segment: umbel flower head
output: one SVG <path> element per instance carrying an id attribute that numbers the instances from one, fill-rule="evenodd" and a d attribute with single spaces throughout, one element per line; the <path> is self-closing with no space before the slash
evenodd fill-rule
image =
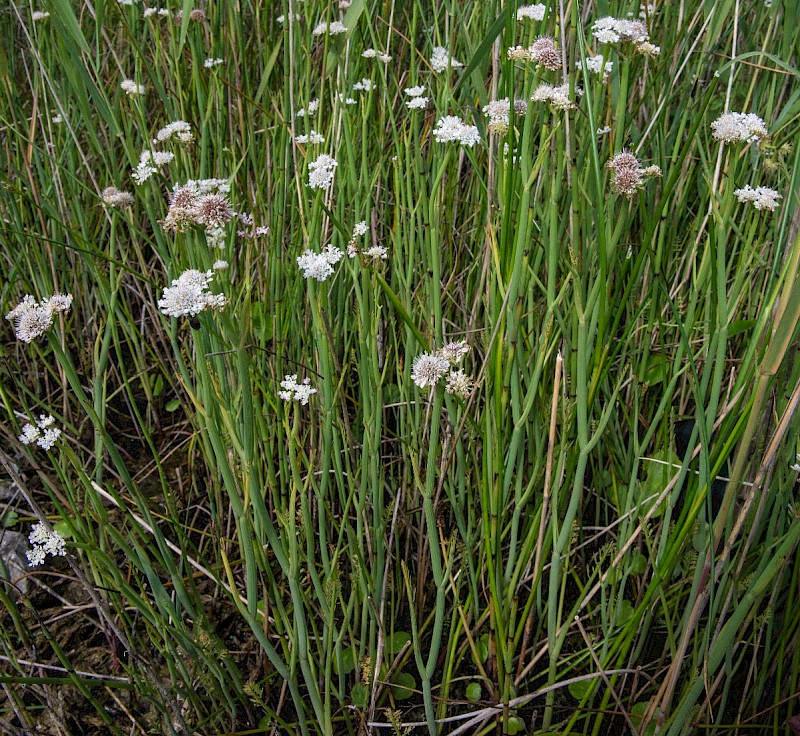
<path id="1" fill-rule="evenodd" d="M 735 190 L 734 193 L 740 203 L 752 203 L 756 210 L 760 210 L 767 209 L 771 211 L 775 211 L 779 205 L 778 199 L 783 198 L 776 190 L 761 186 L 754 189 L 747 184 L 744 188 Z"/>
<path id="2" fill-rule="evenodd" d="M 307 376 L 300 385 L 297 382 L 297 374 L 286 375 L 284 379 L 280 384 L 283 390 L 278 392 L 278 396 L 285 401 L 299 400 L 302 405 L 307 405 L 311 395 L 317 393 L 317 389 L 310 387 L 310 380 Z"/>
<path id="3" fill-rule="evenodd" d="M 333 265 L 340 261 L 344 253 L 339 249 L 329 244 L 322 252 L 318 254 L 308 249 L 302 255 L 297 257 L 297 261 L 298 265 L 302 271 L 305 279 L 313 278 L 318 281 L 323 282 L 334 273 Z"/>
<path id="4" fill-rule="evenodd" d="M 119 190 L 115 186 L 111 186 L 104 189 L 101 194 L 102 198 L 106 204 L 112 207 L 128 207 L 133 205 L 134 199 L 130 193 Z"/>
<path id="5" fill-rule="evenodd" d="M 569 82 L 556 87 L 546 84 L 539 85 L 530 100 L 536 102 L 536 101 L 549 102 L 552 107 L 557 110 L 567 110 L 575 105 L 569 96 Z M 574 89 L 576 97 L 582 95 L 583 91 L 577 84 Z"/>
<path id="6" fill-rule="evenodd" d="M 472 147 L 481 140 L 477 127 L 467 125 L 458 116 L 446 116 L 438 119 L 433 135 L 437 142 L 457 142 L 464 146 Z"/>
<path id="7" fill-rule="evenodd" d="M 183 272 L 177 279 L 173 280 L 170 287 L 165 287 L 162 297 L 158 302 L 158 306 L 162 313 L 170 317 L 194 316 L 207 309 L 223 309 L 226 303 L 226 297 L 222 294 L 211 294 L 207 289 L 215 274 L 213 270 L 202 272 L 194 269 L 190 269 Z"/>
<path id="8" fill-rule="evenodd" d="M 13 321 L 16 337 L 27 343 L 44 334 L 52 324 L 54 313 L 59 312 L 65 312 L 70 309 L 73 295 L 56 293 L 51 298 L 37 302 L 34 296 L 26 295 L 20 304 L 6 314 L 6 319 Z"/>
<path id="9" fill-rule="evenodd" d="M 35 424 L 29 423 L 23 426 L 22 433 L 18 438 L 21 443 L 27 445 L 35 442 L 38 446 L 45 450 L 50 450 L 61 435 L 61 430 L 54 426 L 55 419 L 50 415 L 41 415 Z"/>
<path id="10" fill-rule="evenodd" d="M 553 38 L 549 36 L 542 36 L 534 41 L 530 48 L 531 58 L 536 62 L 548 70 L 554 71 L 561 68 L 561 56 L 556 48 L 555 43 Z"/>
<path id="11" fill-rule="evenodd" d="M 309 177 L 308 186 L 313 189 L 314 188 L 329 190 L 333 183 L 334 175 L 338 162 L 332 157 L 326 154 L 321 154 L 317 159 L 309 164 Z"/>
<path id="12" fill-rule="evenodd" d="M 507 132 L 510 122 L 510 103 L 507 97 L 491 102 L 483 107 L 482 111 L 489 119 L 488 128 L 490 132 L 503 135 Z M 524 115 L 527 110 L 527 101 L 524 99 L 515 99 L 514 106 L 515 115 L 520 116 Z"/>
<path id="13" fill-rule="evenodd" d="M 441 348 L 431 353 L 423 352 L 414 359 L 412 366 L 411 378 L 420 389 L 435 385 L 443 377 L 450 372 L 451 366 L 457 365 L 470 350 L 465 340 L 448 342 Z M 455 386 L 462 387 L 466 385 L 465 380 L 460 377 L 454 377 Z M 453 394 L 457 391 L 448 391 Z"/>
<path id="14" fill-rule="evenodd" d="M 448 49 L 444 47 L 434 47 L 430 61 L 431 68 L 436 73 L 442 73 L 449 69 L 464 67 L 463 63 L 451 56 Z"/>
<path id="15" fill-rule="evenodd" d="M 661 176 L 661 169 L 657 166 L 651 166 L 643 169 L 634 154 L 623 150 L 614 156 L 607 165 L 611 172 L 611 186 L 615 193 L 626 195 L 629 199 L 640 189 L 644 186 L 647 178 Z"/>
<path id="16" fill-rule="evenodd" d="M 26 555 L 31 566 L 37 566 L 43 564 L 47 555 L 56 556 L 64 556 L 66 553 L 66 543 L 62 536 L 55 530 L 47 531 L 43 523 L 37 523 L 32 529 L 29 536 L 29 540 L 32 545 L 32 549 L 27 551 Z"/>
<path id="17" fill-rule="evenodd" d="M 714 139 L 723 143 L 752 142 L 759 140 L 767 136 L 768 132 L 764 121 L 757 115 L 750 113 L 729 112 L 723 114 L 710 124 Z"/>
<path id="18" fill-rule="evenodd" d="M 516 17 L 518 21 L 527 19 L 528 20 L 532 20 L 539 21 L 543 20 L 546 10 L 546 6 L 542 4 L 535 4 L 531 5 L 518 6 Z"/>

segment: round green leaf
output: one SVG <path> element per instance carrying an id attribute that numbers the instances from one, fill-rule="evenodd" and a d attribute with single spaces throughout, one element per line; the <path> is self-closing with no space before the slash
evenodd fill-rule
<path id="1" fill-rule="evenodd" d="M 416 682 L 413 676 L 404 672 L 400 672 L 395 675 L 391 684 L 392 694 L 396 700 L 405 700 L 413 696 L 413 691 L 416 687 Z"/>
<path id="2" fill-rule="evenodd" d="M 353 686 L 350 695 L 351 701 L 354 706 L 361 709 L 367 708 L 369 693 L 366 686 L 362 683 L 358 683 Z"/>
<path id="3" fill-rule="evenodd" d="M 387 652 L 392 655 L 398 654 L 403 648 L 407 642 L 411 641 L 411 636 L 406 632 L 396 632 L 385 640 L 385 648 Z"/>
<path id="4" fill-rule="evenodd" d="M 521 718 L 515 716 L 511 716 L 508 720 L 508 724 L 507 733 L 513 735 L 519 733 L 524 733 L 525 729 L 524 723 Z"/>
<path id="5" fill-rule="evenodd" d="M 473 702 L 478 701 L 481 697 L 482 693 L 482 689 L 480 683 L 474 682 L 468 685 L 466 689 L 466 696 L 468 700 Z"/>
<path id="6" fill-rule="evenodd" d="M 333 664 L 335 673 L 339 675 L 344 675 L 348 674 L 354 670 L 356 665 L 355 656 L 353 649 L 348 647 L 347 649 L 343 650 L 341 658 L 334 658 Z"/>

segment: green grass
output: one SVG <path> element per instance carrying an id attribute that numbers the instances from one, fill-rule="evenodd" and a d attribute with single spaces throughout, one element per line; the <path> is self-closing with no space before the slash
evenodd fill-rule
<path id="1" fill-rule="evenodd" d="M 5 529 L 27 535 L 36 520 L 58 525 L 69 550 L 2 591 L 0 728 L 20 734 L 44 723 L 65 733 L 405 733 L 785 733 L 800 687 L 796 474 L 800 369 L 794 356 L 800 310 L 797 145 L 800 122 L 797 3 L 730 0 L 657 4 L 646 17 L 658 57 L 635 53 L 633 44 L 600 45 L 591 33 L 595 19 L 639 15 L 638 3 L 550 3 L 542 21 L 516 21 L 516 3 L 354 1 L 346 12 L 318 1 L 209 3 L 198 20 L 190 0 L 169 7 L 183 18 L 145 17 L 143 4 L 43 0 L 41 6 L 0 9 L 0 301 L 6 314 L 27 295 L 73 294 L 73 304 L 41 338 L 23 344 L 6 321 L 0 345 L 1 461 L 20 492 L 6 501 Z M 222 249 L 209 249 L 202 227 L 170 232 L 162 226 L 174 185 L 209 177 L 230 181 L 230 203 L 269 233 L 240 238 L 241 221 L 227 224 Z M 481 108 L 496 98 L 530 98 L 541 83 L 562 84 L 564 74 L 507 58 L 507 48 L 554 36 L 576 104 L 566 112 L 532 100 L 503 133 L 491 133 Z M 188 268 L 207 271 L 218 258 L 229 262 L 210 285 L 228 304 L 191 320 L 158 311 L 164 288 Z M 415 386 L 411 367 L 417 355 L 460 339 L 472 348 L 461 365 L 476 385 L 467 397 Z M 361 220 L 369 227 L 359 245 L 386 247 L 386 260 L 343 256 L 325 282 L 304 279 L 296 257 L 331 246 L 344 250 Z M 139 186 L 130 175 L 159 129 L 179 118 L 191 124 L 194 142 L 158 144 L 176 157 Z M 720 144 L 709 126 L 726 110 L 756 113 L 770 134 L 758 143 Z M 629 198 L 615 192 L 607 163 L 623 149 L 661 170 Z M 18 442 L 23 424 L 50 413 L 64 433 L 51 451 Z M 448 114 L 477 126 L 482 141 L 473 147 L 435 141 L 436 122 Z M 735 188 L 768 186 L 783 195 L 775 212 L 736 201 Z M 309 164 L 324 152 L 338 161 L 330 191 L 308 187 Z M 293 373 L 316 388 L 307 405 L 279 398 L 280 381 Z M 428 61 L 440 45 L 465 66 L 434 74 Z M 109 208 L 100 193 L 110 185 L 134 194 L 132 207 Z M 579 62 L 599 52 L 613 63 L 607 82 Z M 687 454 L 677 453 L 675 422 L 695 419 Z M 409 110 L 404 88 L 426 85 L 427 110 Z M 709 487 L 716 476 L 730 477 L 715 518 Z M 348 33 L 311 35 L 318 21 L 341 19 Z M 147 87 L 146 95 L 128 96 L 119 86 L 125 78 Z M 360 56 L 367 47 L 391 54 L 390 63 Z M 294 143 L 314 129 L 324 144 Z M 315 114 L 295 116 L 317 98 Z"/>

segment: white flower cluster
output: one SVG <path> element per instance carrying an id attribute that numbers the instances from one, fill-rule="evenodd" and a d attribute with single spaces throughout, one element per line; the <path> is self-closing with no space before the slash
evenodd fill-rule
<path id="1" fill-rule="evenodd" d="M 451 366 L 457 365 L 470 350 L 465 340 L 453 342 L 448 342 L 440 349 L 432 353 L 424 352 L 417 356 L 412 363 L 411 379 L 420 389 L 437 384 L 440 379 L 450 372 L 446 389 L 450 393 L 455 393 L 464 399 L 471 389 L 472 381 L 461 371 L 450 371 Z"/>
<path id="2" fill-rule="evenodd" d="M 204 62 L 203 67 L 209 69 L 224 64 L 224 60 L 220 58 L 207 58 Z"/>
<path id="3" fill-rule="evenodd" d="M 284 24 L 286 20 L 286 16 L 282 14 L 278 16 L 277 15 L 276 20 L 277 22 L 282 25 Z M 298 12 L 294 14 L 294 19 L 295 21 L 299 21 L 301 20 L 301 16 Z"/>
<path id="4" fill-rule="evenodd" d="M 767 136 L 768 132 L 764 121 L 757 115 L 750 113 L 729 112 L 723 114 L 711 124 L 714 139 L 725 143 L 746 142 L 753 142 Z"/>
<path id="5" fill-rule="evenodd" d="M 410 109 L 423 109 L 427 107 L 429 101 L 428 97 L 423 96 L 426 89 L 426 86 L 415 86 L 413 87 L 405 88 L 404 92 L 410 99 L 405 101 L 406 106 Z"/>
<path id="6" fill-rule="evenodd" d="M 546 6 L 542 4 L 535 4 L 533 5 L 527 5 L 518 7 L 516 17 L 518 21 L 525 19 L 539 21 L 543 20 L 546 10 Z"/>
<path id="7" fill-rule="evenodd" d="M 662 173 L 660 167 L 654 165 L 643 168 L 635 155 L 624 150 L 618 153 L 607 163 L 607 167 L 611 172 L 611 187 L 614 192 L 632 198 L 645 184 L 647 179 L 654 177 L 660 177 Z"/>
<path id="8" fill-rule="evenodd" d="M 740 203 L 752 203 L 757 210 L 767 209 L 771 211 L 775 211 L 779 205 L 778 199 L 783 198 L 777 191 L 766 187 L 758 187 L 754 189 L 747 184 L 744 188 L 735 190 L 734 193 Z"/>
<path id="9" fill-rule="evenodd" d="M 302 405 L 307 405 L 311 395 L 317 393 L 317 389 L 310 387 L 310 380 L 307 376 L 300 385 L 297 382 L 297 374 L 286 375 L 283 381 L 279 384 L 283 390 L 278 392 L 278 396 L 285 401 L 299 400 Z"/>
<path id="10" fill-rule="evenodd" d="M 159 8 L 152 7 L 144 9 L 143 16 L 146 18 L 156 15 L 163 17 L 167 17 L 170 16 L 170 11 L 166 8 Z"/>
<path id="11" fill-rule="evenodd" d="M 482 112 L 489 118 L 488 128 L 492 133 L 503 134 L 507 132 L 510 122 L 510 103 L 507 97 L 491 102 L 482 108 Z M 515 115 L 520 116 L 524 115 L 527 110 L 527 101 L 523 99 L 515 99 L 514 106 Z"/>
<path id="12" fill-rule="evenodd" d="M 213 270 L 202 272 L 195 269 L 190 269 L 183 272 L 178 278 L 173 280 L 170 287 L 165 287 L 162 297 L 158 302 L 158 306 L 162 313 L 170 317 L 193 316 L 207 309 L 222 309 L 226 303 L 226 297 L 222 294 L 212 294 L 207 291 L 209 284 L 215 275 Z"/>
<path id="13" fill-rule="evenodd" d="M 193 140 L 193 136 L 190 124 L 181 120 L 177 120 L 160 129 L 157 133 L 156 137 L 153 141 L 153 145 L 171 140 L 173 136 L 180 142 L 184 143 L 188 143 Z"/>
<path id="14" fill-rule="evenodd" d="M 363 78 L 358 82 L 353 85 L 353 89 L 356 91 L 370 92 L 374 86 L 370 78 Z"/>
<path id="15" fill-rule="evenodd" d="M 51 326 L 55 312 L 65 312 L 70 309 L 73 298 L 71 294 L 56 293 L 48 299 L 38 302 L 32 295 L 26 295 L 20 304 L 6 314 L 6 319 L 13 321 L 16 337 L 24 342 L 28 343 L 45 333 Z"/>
<path id="16" fill-rule="evenodd" d="M 32 545 L 32 549 L 27 551 L 26 555 L 31 566 L 38 566 L 44 563 L 45 559 L 48 554 L 52 556 L 64 556 L 66 553 L 66 543 L 62 536 L 54 530 L 49 533 L 42 523 L 37 523 L 32 529 L 29 535 L 29 540 Z"/>
<path id="17" fill-rule="evenodd" d="M 312 145 L 321 144 L 325 142 L 324 136 L 312 129 L 309 134 L 303 134 L 295 137 L 295 142 L 299 144 L 310 144 Z"/>
<path id="18" fill-rule="evenodd" d="M 175 185 L 171 194 L 169 207 L 167 215 L 161 223 L 166 231 L 184 231 L 192 225 L 202 225 L 206 230 L 206 236 L 209 247 L 222 247 L 225 234 L 223 227 L 238 214 L 233 210 L 227 197 L 230 186 L 226 180 L 218 179 L 207 179 L 203 180 L 190 180 L 184 185 Z"/>
<path id="19" fill-rule="evenodd" d="M 313 278 L 318 281 L 323 282 L 334 273 L 333 266 L 341 260 L 343 253 L 341 250 L 329 244 L 321 253 L 315 253 L 308 248 L 302 255 L 297 257 L 297 261 L 298 265 L 302 271 L 305 279 Z"/>
<path id="20" fill-rule="evenodd" d="M 340 21 L 334 21 L 332 22 L 321 22 L 313 29 L 312 34 L 314 36 L 320 36 L 325 34 L 332 35 L 337 35 L 347 33 L 347 27 Z"/>
<path id="21" fill-rule="evenodd" d="M 45 450 L 51 449 L 61 434 L 61 430 L 54 426 L 55 419 L 50 415 L 41 415 L 35 424 L 27 423 L 23 426 L 22 433 L 18 438 L 21 443 L 27 445 L 35 443 L 40 447 Z"/>
<path id="22" fill-rule="evenodd" d="M 312 99 L 308 104 L 307 108 L 302 108 L 297 111 L 296 117 L 304 117 L 307 115 L 313 115 L 318 109 L 320 104 L 318 99 Z"/>
<path id="23" fill-rule="evenodd" d="M 613 69 L 613 62 L 609 61 L 605 61 L 602 54 L 595 55 L 597 56 L 586 57 L 586 66 L 589 71 L 599 75 L 602 73 L 604 80 L 608 79 Z M 576 69 L 581 69 L 581 62 L 577 60 L 576 65 Z"/>
<path id="24" fill-rule="evenodd" d="M 613 44 L 620 43 L 632 43 L 638 52 L 650 56 L 657 56 L 660 52 L 660 48 L 650 43 L 646 24 L 642 20 L 620 19 L 607 16 L 596 20 L 592 27 L 592 33 L 599 43 Z"/>
<path id="25" fill-rule="evenodd" d="M 106 188 L 102 191 L 101 196 L 105 203 L 112 207 L 125 207 L 132 206 L 134 202 L 133 196 L 127 192 L 119 190 L 115 186 L 111 186 Z"/>
<path id="26" fill-rule="evenodd" d="M 129 79 L 124 79 L 120 85 L 121 89 L 129 96 L 142 95 L 146 94 L 146 86 L 138 84 L 133 80 Z"/>
<path id="27" fill-rule="evenodd" d="M 443 47 L 434 47 L 430 62 L 432 70 L 436 73 L 441 73 L 449 69 L 456 68 L 460 68 L 464 66 L 461 62 L 451 56 L 447 48 Z"/>
<path id="28" fill-rule="evenodd" d="M 369 59 L 375 58 L 385 64 L 390 62 L 392 57 L 386 53 L 380 52 L 372 48 L 369 48 L 362 52 L 361 57 Z"/>
<path id="29" fill-rule="evenodd" d="M 569 82 L 556 87 L 546 84 L 541 84 L 535 91 L 531 99 L 533 101 L 540 101 L 549 102 L 556 110 L 567 110 L 575 105 L 569 98 Z M 576 97 L 582 95 L 582 89 L 576 85 L 575 90 Z"/>
<path id="30" fill-rule="evenodd" d="M 46 19 L 46 18 L 50 17 L 50 13 L 46 11 L 32 11 L 31 18 L 34 22 Z"/>
<path id="31" fill-rule="evenodd" d="M 132 177 L 137 185 L 141 185 L 160 169 L 163 166 L 171 162 L 174 158 L 174 153 L 163 151 L 157 151 L 150 149 L 142 152 L 137 167 L 132 173 Z"/>
<path id="32" fill-rule="evenodd" d="M 436 141 L 440 143 L 445 142 L 456 142 L 462 145 L 471 147 L 481 141 L 477 127 L 467 125 L 458 116 L 446 116 L 438 119 L 433 135 Z"/>
<path id="33" fill-rule="evenodd" d="M 313 189 L 320 189 L 329 190 L 333 183 L 335 170 L 338 165 L 337 161 L 329 155 L 325 154 L 321 154 L 317 159 L 309 164 L 309 177 L 308 186 Z"/>

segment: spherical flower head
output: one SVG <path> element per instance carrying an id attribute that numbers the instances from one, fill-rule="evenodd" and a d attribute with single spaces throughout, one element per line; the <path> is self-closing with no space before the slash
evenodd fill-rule
<path id="1" fill-rule="evenodd" d="M 193 316 L 207 309 L 222 309 L 226 303 L 226 297 L 221 294 L 211 294 L 206 290 L 214 275 L 213 271 L 201 272 L 194 269 L 189 269 L 181 274 L 177 279 L 173 280 L 171 286 L 165 288 L 158 305 L 163 314 L 173 317 Z"/>
<path id="2" fill-rule="evenodd" d="M 45 333 L 52 324 L 53 316 L 56 311 L 67 311 L 70 307 L 72 300 L 72 295 L 55 294 L 51 299 L 47 299 L 37 303 L 34 297 L 27 294 L 19 305 L 6 314 L 6 319 L 13 321 L 16 337 L 26 343 L 30 342 Z"/>
<path id="3" fill-rule="evenodd" d="M 161 224 L 168 231 L 183 231 L 196 222 L 197 212 L 197 204 L 199 199 L 197 187 L 191 184 L 183 186 L 176 185 L 169 196 L 169 207 L 167 215 Z"/>
<path id="4" fill-rule="evenodd" d="M 778 199 L 783 198 L 776 190 L 765 187 L 758 187 L 754 189 L 747 184 L 744 188 L 735 190 L 734 193 L 740 203 L 752 203 L 756 210 L 761 210 L 766 209 L 771 211 L 775 211 L 779 205 Z"/>
<path id="5" fill-rule="evenodd" d="M 202 196 L 197 199 L 195 206 L 195 218 L 197 223 L 209 228 L 218 228 L 229 222 L 235 215 L 234 209 L 232 209 L 228 200 L 223 194 L 216 193 Z"/>
<path id="6" fill-rule="evenodd" d="M 543 20 L 546 10 L 546 6 L 542 4 L 535 4 L 531 5 L 527 5 L 518 7 L 516 17 L 518 21 L 523 20 L 530 20 L 539 21 Z"/>
<path id="7" fill-rule="evenodd" d="M 729 112 L 722 115 L 710 124 L 714 139 L 723 143 L 752 142 L 768 136 L 768 132 L 764 121 L 755 114 L 749 113 Z"/>
<path id="8" fill-rule="evenodd" d="M 359 237 L 367 234 L 368 230 L 367 226 L 366 221 L 359 221 L 354 227 L 353 234 L 353 238 Z"/>
<path id="9" fill-rule="evenodd" d="M 433 354 L 423 352 L 414 359 L 412 366 L 411 378 L 416 385 L 420 388 L 424 388 L 434 385 L 449 371 L 450 365 L 449 361 L 435 353 Z"/>
<path id="10" fill-rule="evenodd" d="M 611 172 L 611 185 L 613 190 L 630 198 L 644 185 L 643 172 L 637 158 L 630 152 L 623 151 L 615 155 L 607 165 Z"/>
<path id="11" fill-rule="evenodd" d="M 464 400 L 468 398 L 473 389 L 474 383 L 472 378 L 460 370 L 449 372 L 445 388 L 446 392 Z"/>
<path id="12" fill-rule="evenodd" d="M 405 88 L 404 93 L 408 96 L 413 98 L 422 96 L 426 90 L 426 86 L 415 86 L 413 87 Z"/>
<path id="13" fill-rule="evenodd" d="M 510 101 L 506 98 L 493 101 L 482 108 L 482 112 L 489 118 L 488 128 L 491 133 L 504 134 L 507 130 L 510 123 Z"/>
<path id="14" fill-rule="evenodd" d="M 302 405 L 307 405 L 311 395 L 317 393 L 317 389 L 310 387 L 310 380 L 307 376 L 300 385 L 297 382 L 297 374 L 286 375 L 283 381 L 279 384 L 283 390 L 278 392 L 278 396 L 285 401 L 299 400 Z"/>
<path id="15" fill-rule="evenodd" d="M 206 21 L 206 15 L 203 9 L 199 8 L 194 8 L 196 9 L 191 10 L 189 16 L 191 21 L 196 23 L 200 23 Z"/>
<path id="16" fill-rule="evenodd" d="M 335 170 L 339 163 L 334 158 L 326 154 L 321 154 L 317 159 L 309 164 L 309 179 L 308 186 L 313 189 L 314 188 L 329 190 L 333 183 Z"/>
<path id="17" fill-rule="evenodd" d="M 48 307 L 54 312 L 65 312 L 70 310 L 73 299 L 72 294 L 64 294 L 57 292 L 47 301 Z"/>
<path id="18" fill-rule="evenodd" d="M 437 121 L 433 136 L 437 142 L 457 142 L 462 145 L 471 147 L 480 141 L 480 136 L 476 127 L 466 125 L 458 116 L 445 116 Z"/>
<path id="19" fill-rule="evenodd" d="M 530 48 L 530 52 L 531 58 L 546 69 L 553 71 L 561 68 L 561 57 L 556 48 L 553 37 L 543 36 L 536 39 Z"/>

